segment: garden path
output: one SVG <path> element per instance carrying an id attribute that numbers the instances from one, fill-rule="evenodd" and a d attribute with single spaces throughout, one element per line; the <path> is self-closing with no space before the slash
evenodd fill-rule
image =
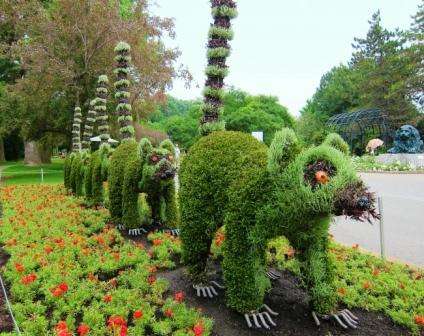
<path id="1" fill-rule="evenodd" d="M 386 255 L 388 259 L 392 259 L 423 267 L 424 263 L 424 174 L 406 174 L 362 173 L 361 175 L 366 184 L 383 199 L 385 246 Z M 380 253 L 379 224 L 377 220 L 371 225 L 338 217 L 331 228 L 331 232 L 337 241 L 349 245 L 358 244 L 362 248 L 375 253 Z"/>

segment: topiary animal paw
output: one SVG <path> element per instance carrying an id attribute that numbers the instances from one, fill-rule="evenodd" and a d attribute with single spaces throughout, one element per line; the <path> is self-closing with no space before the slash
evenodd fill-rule
<path id="1" fill-rule="evenodd" d="M 280 279 L 282 275 L 281 274 L 281 273 L 275 270 L 270 268 L 266 273 L 266 274 L 271 280 L 275 280 Z"/>
<path id="2" fill-rule="evenodd" d="M 142 227 L 134 229 L 129 229 L 128 231 L 128 235 L 132 236 L 136 236 L 144 234 L 147 234 L 148 232 L 147 230 Z"/>
<path id="3" fill-rule="evenodd" d="M 244 314 L 244 315 L 246 322 L 249 328 L 255 327 L 260 329 L 264 328 L 267 329 L 271 329 L 270 324 L 272 327 L 276 327 L 277 325 L 273 320 L 271 316 L 271 315 L 276 316 L 280 315 L 279 314 L 271 309 L 270 307 L 265 304 L 264 303 L 263 307 L 265 311 L 261 312 L 259 310 L 255 311 L 250 312 L 252 313 Z"/>
<path id="4" fill-rule="evenodd" d="M 214 298 L 214 297 L 219 295 L 219 294 L 215 288 L 223 290 L 225 287 L 221 285 L 217 282 L 215 281 L 211 281 L 209 285 L 198 284 L 194 284 L 192 288 L 196 289 L 197 295 L 199 297 L 210 298 Z"/>
<path id="5" fill-rule="evenodd" d="M 355 329 L 358 327 L 359 321 L 358 317 L 355 316 L 350 310 L 346 309 L 344 309 L 339 312 L 334 314 L 324 315 L 317 314 L 314 310 L 312 313 L 312 316 L 317 326 L 320 326 L 320 322 L 319 318 L 326 320 L 334 319 L 337 323 L 339 325 L 343 328 L 346 329 L 351 328 Z"/>
<path id="6" fill-rule="evenodd" d="M 180 235 L 180 231 L 179 229 L 169 228 L 165 228 L 160 230 L 161 231 L 164 233 L 170 234 L 171 235 L 175 237 L 178 237 Z"/>

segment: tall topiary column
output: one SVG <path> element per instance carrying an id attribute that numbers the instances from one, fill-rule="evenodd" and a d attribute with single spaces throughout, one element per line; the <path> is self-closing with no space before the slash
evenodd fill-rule
<path id="1" fill-rule="evenodd" d="M 97 111 L 94 109 L 96 104 L 96 99 L 95 99 L 90 102 L 90 109 L 89 109 L 84 128 L 82 146 L 84 150 L 89 150 L 90 148 L 90 139 L 93 135 L 93 131 L 96 120 Z"/>
<path id="2" fill-rule="evenodd" d="M 208 64 L 205 72 L 207 77 L 203 94 L 204 96 L 204 103 L 202 107 L 203 116 L 200 121 L 200 130 L 201 134 L 207 134 L 216 130 L 223 130 L 225 126 L 224 122 L 219 119 L 222 112 L 222 106 L 224 79 L 228 74 L 228 67 L 226 64 L 226 59 L 230 54 L 230 47 L 228 41 L 233 39 L 233 32 L 231 28 L 231 20 L 237 16 L 236 3 L 232 0 L 211 0 L 212 8 L 212 15 L 214 19 L 214 23 L 211 27 L 209 31 L 208 48 L 207 52 Z"/>
<path id="3" fill-rule="evenodd" d="M 131 58 L 130 53 L 131 49 L 130 45 L 125 42 L 119 42 L 115 48 L 117 54 L 115 58 L 116 64 L 115 74 L 117 75 L 117 80 L 114 84 L 117 91 L 114 97 L 118 100 L 118 104 L 116 108 L 117 114 L 119 115 L 118 120 L 120 127 L 121 141 L 127 141 L 134 138 L 135 131 L 132 122 L 132 109 L 129 103 L 130 99 L 130 94 L 129 89 L 130 83 L 129 78 Z"/>
<path id="4" fill-rule="evenodd" d="M 72 151 L 75 152 L 79 152 L 81 149 L 81 125 L 82 119 L 81 108 L 79 107 L 75 107 L 74 114 L 74 116 L 72 128 Z"/>
<path id="5" fill-rule="evenodd" d="M 97 113 L 97 119 L 99 135 L 102 144 L 107 143 L 110 138 L 109 129 L 107 109 L 106 107 L 108 92 L 108 85 L 109 81 L 106 75 L 99 76 L 96 91 L 96 104 L 94 108 Z"/>

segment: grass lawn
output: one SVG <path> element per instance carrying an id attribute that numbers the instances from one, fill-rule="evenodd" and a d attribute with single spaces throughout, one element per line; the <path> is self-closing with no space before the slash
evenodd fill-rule
<path id="1" fill-rule="evenodd" d="M 43 183 L 50 184 L 63 183 L 63 167 L 64 159 L 53 158 L 51 164 L 45 164 L 37 166 L 28 166 L 21 162 L 8 162 L 4 165 L 0 167 L 1 171 L 1 182 L 5 185 L 32 184 L 38 184 L 42 183 L 41 176 L 41 169 L 43 169 Z"/>

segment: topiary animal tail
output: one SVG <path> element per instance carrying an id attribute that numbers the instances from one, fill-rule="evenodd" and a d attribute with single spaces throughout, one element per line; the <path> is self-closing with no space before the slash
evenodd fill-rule
<path id="1" fill-rule="evenodd" d="M 203 93 L 204 97 L 204 102 L 202 108 L 203 115 L 200 121 L 200 132 L 204 135 L 216 130 L 223 130 L 225 126 L 224 122 L 219 119 L 222 112 L 222 101 L 224 93 L 223 89 L 224 83 L 224 79 L 228 74 L 228 67 L 226 64 L 226 59 L 230 54 L 230 48 L 228 41 L 233 39 L 233 32 L 231 29 L 231 20 L 237 16 L 236 2 L 232 0 L 211 0 L 212 8 L 212 15 L 214 19 L 214 23 L 209 30 L 209 35 L 207 55 L 208 63 L 206 70 L 207 79 Z"/>
<path id="2" fill-rule="evenodd" d="M 114 97 L 119 101 L 116 109 L 118 116 L 118 120 L 120 127 L 120 133 L 122 141 L 128 141 L 134 138 L 135 131 L 132 122 L 133 122 L 132 115 L 132 108 L 130 104 L 130 90 L 129 92 L 130 83 L 129 76 L 130 72 L 131 54 L 130 56 L 131 49 L 130 45 L 125 42 L 120 42 L 115 46 L 115 51 L 117 54 L 115 58 L 116 64 L 116 68 L 114 71 L 117 77 L 117 80 L 114 85 L 117 91 Z"/>

